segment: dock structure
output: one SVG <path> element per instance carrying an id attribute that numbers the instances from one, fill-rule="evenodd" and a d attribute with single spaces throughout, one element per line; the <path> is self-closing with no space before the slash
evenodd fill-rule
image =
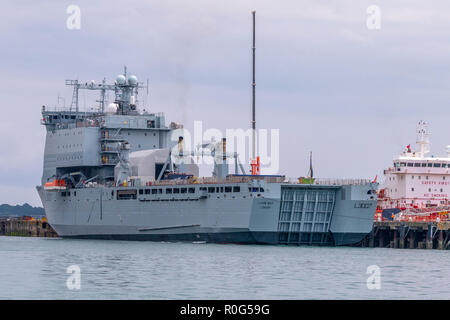
<path id="1" fill-rule="evenodd" d="M 404 249 L 433 249 L 446 250 L 450 249 L 450 221 L 444 222 L 412 222 L 390 221 L 384 221 L 382 222 L 374 222 L 374 226 L 372 231 L 361 243 L 361 247 L 399 248 Z"/>
<path id="2" fill-rule="evenodd" d="M 0 220 L 0 235 L 7 236 L 15 236 L 38 237 L 58 237 L 57 233 L 54 230 L 45 220 L 27 220 L 20 218 L 4 218 Z"/>

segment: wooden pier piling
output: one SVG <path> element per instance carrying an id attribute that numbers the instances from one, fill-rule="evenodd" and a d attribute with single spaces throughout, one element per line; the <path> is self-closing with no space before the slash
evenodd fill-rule
<path id="1" fill-rule="evenodd" d="M 450 222 L 411 222 L 389 221 L 385 221 L 381 222 L 375 222 L 372 231 L 365 240 L 369 247 L 373 247 L 377 246 L 381 248 L 386 246 L 387 243 L 391 248 L 428 249 L 438 249 L 443 250 L 450 249 Z"/>
<path id="2" fill-rule="evenodd" d="M 410 249 L 414 249 L 415 247 L 415 231 L 413 230 L 409 230 L 409 247 Z"/>

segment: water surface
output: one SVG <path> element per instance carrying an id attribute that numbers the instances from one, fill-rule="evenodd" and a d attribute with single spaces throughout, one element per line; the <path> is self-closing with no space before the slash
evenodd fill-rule
<path id="1" fill-rule="evenodd" d="M 450 299 L 450 251 L 409 249 L 301 247 L 279 246 L 141 242 L 12 237 L 0 237 L 0 299 Z M 69 276 L 65 269 L 72 265 L 79 265 L 81 272 L 81 288 L 77 290 L 68 290 L 66 283 Z M 367 288 L 367 267 L 376 264 L 380 269 L 381 288 L 372 290 Z"/>

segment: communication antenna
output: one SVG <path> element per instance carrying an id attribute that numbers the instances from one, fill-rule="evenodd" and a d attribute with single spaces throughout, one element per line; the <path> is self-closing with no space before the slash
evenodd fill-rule
<path id="1" fill-rule="evenodd" d="M 60 96 L 59 92 L 58 91 L 57 103 L 59 107 L 59 103 L 61 99 L 63 102 L 63 110 L 65 110 L 65 98 Z"/>
<path id="2" fill-rule="evenodd" d="M 429 138 L 430 134 L 428 130 L 428 125 L 426 121 L 420 120 L 417 126 L 416 133 L 417 134 L 416 141 L 419 150 L 417 152 L 419 157 L 424 157 L 426 153 L 430 152 L 429 143 Z"/>
<path id="3" fill-rule="evenodd" d="M 312 150 L 310 153 L 310 167 L 308 173 L 308 178 L 311 179 L 314 177 L 313 171 L 312 158 Z"/>
<path id="4" fill-rule="evenodd" d="M 255 138 L 256 132 L 256 121 L 255 112 L 256 114 L 255 105 L 255 91 L 256 87 L 255 74 L 255 53 L 256 49 L 255 42 L 255 19 L 256 11 L 252 11 L 253 21 L 253 34 L 252 57 L 252 77 L 253 75 L 252 84 L 252 150 L 251 169 L 252 175 L 259 175 L 260 171 L 260 161 L 259 156 L 256 156 L 256 136 Z"/>

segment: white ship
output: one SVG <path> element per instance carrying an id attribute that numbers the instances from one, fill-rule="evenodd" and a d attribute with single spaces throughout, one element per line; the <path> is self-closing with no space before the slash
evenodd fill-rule
<path id="1" fill-rule="evenodd" d="M 405 148 L 404 152 L 393 159 L 393 167 L 384 170 L 385 181 L 379 192 L 378 203 L 378 208 L 383 211 L 383 216 L 395 214 L 401 211 L 412 211 L 416 212 L 432 210 L 449 205 L 450 183 L 450 146 L 447 146 L 447 156 L 436 157 L 428 155 L 430 151 L 428 126 L 426 122 L 420 121 L 417 127 L 417 145 L 416 149 L 412 149 L 410 145 Z"/>

